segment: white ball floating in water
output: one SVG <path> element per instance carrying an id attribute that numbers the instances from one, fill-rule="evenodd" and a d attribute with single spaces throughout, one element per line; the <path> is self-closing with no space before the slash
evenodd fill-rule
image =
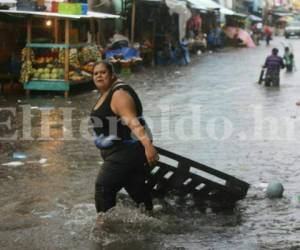
<path id="1" fill-rule="evenodd" d="M 270 183 L 269 183 L 267 187 L 266 193 L 268 198 L 272 199 L 275 198 L 281 198 L 284 190 L 283 186 L 280 182 L 274 181 Z"/>

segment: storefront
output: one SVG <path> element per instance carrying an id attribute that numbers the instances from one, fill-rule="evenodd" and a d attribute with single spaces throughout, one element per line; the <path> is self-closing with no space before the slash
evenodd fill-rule
<path id="1" fill-rule="evenodd" d="M 170 0 L 162 1 L 164 0 L 148 0 L 136 1 L 132 0 L 127 2 L 126 9 L 127 30 L 129 31 L 131 43 L 138 43 L 140 46 L 140 51 L 144 61 L 149 64 L 154 62 L 159 63 L 160 60 L 157 60 L 158 54 L 165 49 L 165 45 L 170 43 L 174 46 L 178 46 L 179 42 L 185 37 L 187 20 L 190 18 L 191 14 L 184 1 Z"/>
<path id="2" fill-rule="evenodd" d="M 119 18 L 119 15 L 114 15 L 88 11 L 87 15 L 75 15 L 47 12 L 25 11 L 21 11 L 14 9 L 8 10 L 0 10 L 0 15 L 13 15 L 22 19 L 26 24 L 26 45 L 22 52 L 22 64 L 20 80 L 28 96 L 32 90 L 55 91 L 63 91 L 66 98 L 72 85 L 83 84 L 91 81 L 91 76 L 93 65 L 96 61 L 101 60 L 101 52 L 96 43 L 95 24 L 94 20 L 101 18 Z"/>

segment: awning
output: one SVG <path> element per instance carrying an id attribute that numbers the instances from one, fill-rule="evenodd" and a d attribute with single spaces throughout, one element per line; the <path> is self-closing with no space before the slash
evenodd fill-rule
<path id="1" fill-rule="evenodd" d="M 225 15 L 241 15 L 239 13 L 232 11 L 232 10 L 222 6 L 220 8 L 220 13 L 224 14 Z"/>
<path id="2" fill-rule="evenodd" d="M 190 5 L 192 9 L 198 9 L 207 10 L 207 5 L 204 4 L 204 3 L 197 0 L 187 0 L 187 1 Z"/>
<path id="3" fill-rule="evenodd" d="M 262 22 L 263 20 L 263 19 L 257 16 L 253 15 L 249 15 L 247 18 L 252 21 L 258 22 Z"/>
<path id="4" fill-rule="evenodd" d="M 288 12 L 274 12 L 271 14 L 276 15 L 281 17 L 282 16 L 292 16 L 295 14 Z"/>
<path id="5" fill-rule="evenodd" d="M 18 1 L 15 0 L 0 0 L 0 4 L 14 4 Z"/>
<path id="6" fill-rule="evenodd" d="M 293 20 L 294 18 L 291 16 L 283 16 L 279 18 L 275 21 L 278 22 L 289 22 Z"/>
<path id="7" fill-rule="evenodd" d="M 191 5 L 191 7 L 196 9 L 213 10 L 219 10 L 221 14 L 226 15 L 240 15 L 240 14 L 233 11 L 232 10 L 225 7 L 217 3 L 212 0 L 187 0 Z"/>
<path id="8" fill-rule="evenodd" d="M 227 36 L 232 39 L 237 38 L 239 38 L 247 47 L 251 48 L 255 48 L 256 46 L 251 37 L 249 33 L 243 29 L 236 27 L 226 27 L 226 28 L 224 31 L 226 35 Z"/>
<path id="9" fill-rule="evenodd" d="M 8 10 L 0 10 L 0 13 L 7 14 L 27 15 L 41 16 L 52 17 L 57 17 L 74 19 L 87 18 L 97 18 L 101 19 L 110 18 L 120 18 L 120 16 L 119 15 L 115 15 L 104 13 L 92 11 L 88 11 L 87 14 L 88 15 L 75 15 L 63 14 L 52 12 L 32 11 L 26 11 L 16 10 L 16 8 L 12 8 Z"/>
<path id="10" fill-rule="evenodd" d="M 211 0 L 188 0 L 188 2 L 190 2 L 194 4 L 195 6 L 199 6 L 199 7 L 203 6 L 207 9 L 218 9 L 222 6 L 217 3 Z"/>
<path id="11" fill-rule="evenodd" d="M 186 25 L 187 22 L 191 16 L 191 13 L 189 9 L 187 8 L 186 3 L 185 1 L 171 0 L 165 0 L 165 1 L 170 13 L 175 13 L 179 15 L 178 25 L 179 27 L 179 36 L 180 40 L 184 38 L 185 37 Z"/>

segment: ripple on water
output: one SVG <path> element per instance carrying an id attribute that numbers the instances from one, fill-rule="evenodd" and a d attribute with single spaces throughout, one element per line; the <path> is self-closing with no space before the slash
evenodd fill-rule
<path id="1" fill-rule="evenodd" d="M 150 241 L 152 249 L 169 249 L 167 245 L 163 245 L 167 242 L 163 238 L 169 239 L 170 235 L 187 235 L 191 233 L 197 232 L 201 234 L 216 233 L 222 233 L 226 227 L 229 231 L 236 231 L 235 227 L 241 223 L 241 215 L 238 209 L 234 211 L 224 213 L 216 214 L 209 209 L 204 212 L 201 212 L 193 207 L 175 204 L 175 200 L 172 206 L 165 206 L 163 211 L 155 212 L 150 215 L 141 211 L 140 209 L 120 203 L 117 206 L 105 213 L 99 213 L 97 219 L 96 223 L 90 235 L 91 240 L 101 246 L 111 247 L 117 243 L 130 245 L 133 247 L 127 249 L 140 249 L 134 246 L 139 242 L 146 241 Z"/>

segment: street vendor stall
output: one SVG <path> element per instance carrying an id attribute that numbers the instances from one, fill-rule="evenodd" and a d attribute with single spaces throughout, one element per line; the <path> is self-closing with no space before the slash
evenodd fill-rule
<path id="1" fill-rule="evenodd" d="M 101 55 L 95 41 L 95 33 L 93 27 L 93 19 L 100 18 L 119 18 L 119 16 L 108 14 L 88 11 L 86 15 L 77 15 L 48 12 L 26 11 L 22 11 L 14 9 L 8 10 L 0 10 L 0 14 L 6 14 L 22 16 L 27 19 L 27 33 L 26 46 L 22 52 L 22 57 L 23 65 L 22 65 L 20 81 L 24 83 L 24 88 L 28 96 L 31 90 L 64 91 L 65 98 L 68 96 L 71 85 L 87 82 L 91 80 L 92 66 L 94 62 L 101 59 Z M 33 42 L 32 31 L 33 26 L 32 23 L 35 17 L 46 18 L 48 22 L 53 22 L 53 42 Z M 91 43 L 84 42 L 79 44 L 78 39 L 74 39 L 73 34 L 71 37 L 71 31 L 72 23 L 76 20 L 81 20 L 83 19 L 90 20 L 91 24 L 91 30 L 92 36 Z M 64 36 L 63 43 L 60 43 L 60 26 L 64 27 Z M 76 43 L 72 42 L 73 39 Z"/>

